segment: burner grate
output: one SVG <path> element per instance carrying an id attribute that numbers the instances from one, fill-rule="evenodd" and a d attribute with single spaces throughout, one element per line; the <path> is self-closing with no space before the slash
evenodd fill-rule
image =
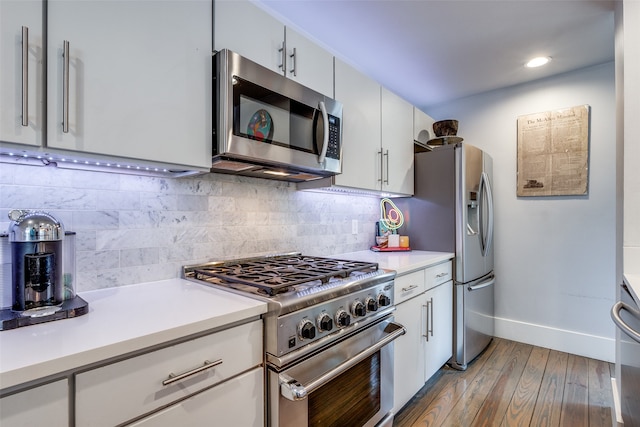
<path id="1" fill-rule="evenodd" d="M 275 295 L 289 290 L 293 286 L 316 281 L 326 283 L 333 277 L 344 278 L 353 272 L 360 272 L 375 271 L 378 267 L 377 263 L 372 263 L 342 260 L 327 258 L 303 256 L 287 256 L 254 259 L 243 262 L 231 261 L 214 266 L 209 265 L 194 269 L 194 274 L 220 279 L 232 283 L 238 283 L 262 289 L 269 295 Z"/>

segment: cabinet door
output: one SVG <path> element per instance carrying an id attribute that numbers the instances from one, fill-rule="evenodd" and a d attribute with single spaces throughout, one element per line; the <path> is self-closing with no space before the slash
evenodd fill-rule
<path id="1" fill-rule="evenodd" d="M 0 5 L 0 141 L 39 146 L 43 144 L 44 105 L 43 32 L 43 2 L 39 0 L 1 0 Z M 26 120 L 23 124 L 23 107 L 27 108 Z M 26 58 L 27 67 L 23 76 L 23 62 Z M 27 31 L 23 37 L 23 26 Z"/>
<path id="2" fill-rule="evenodd" d="M 414 187 L 414 173 L 413 160 L 414 156 L 413 127 L 413 106 L 398 96 L 383 87 L 382 92 L 382 129 L 383 171 L 382 190 L 407 195 L 413 195 Z"/>
<path id="3" fill-rule="evenodd" d="M 424 384 L 425 353 L 422 335 L 424 331 L 423 315 L 424 311 L 422 306 L 424 299 L 424 294 L 401 303 L 396 306 L 395 321 L 406 328 L 406 334 L 396 339 L 394 343 L 394 410 L 395 414 L 421 389 Z"/>
<path id="4" fill-rule="evenodd" d="M 212 132 L 212 67 L 211 52 L 212 6 L 210 1 L 201 0 L 187 1 L 117 1 L 107 0 L 85 1 L 50 0 L 48 4 L 47 69 L 47 144 L 55 148 L 206 168 L 210 167 Z M 63 114 L 68 106 L 68 132 L 63 131 Z M 69 42 L 69 56 L 63 57 L 64 40 Z M 63 89 L 68 72 L 68 97 Z"/>
<path id="5" fill-rule="evenodd" d="M 342 152 L 343 158 L 342 173 L 335 177 L 335 183 L 341 186 L 373 190 L 381 190 L 381 173 L 382 155 L 380 145 L 381 136 L 380 85 L 344 62 L 336 58 L 335 63 L 335 98 L 343 104 L 343 143 Z"/>
<path id="6" fill-rule="evenodd" d="M 297 81 L 301 84 L 327 96 L 333 99 L 333 55 L 308 39 L 291 28 L 287 27 L 286 32 L 287 64 L 287 70 L 286 75 L 290 78 Z"/>
<path id="7" fill-rule="evenodd" d="M 282 49 L 285 38 L 284 26 L 281 22 L 247 0 L 214 0 L 214 49 L 218 51 L 224 49 L 228 49 L 272 70 L 279 73 L 283 72 L 282 67 L 286 52 L 278 51 Z"/>
<path id="8" fill-rule="evenodd" d="M 264 423 L 264 409 L 263 368 L 257 368 L 238 377 L 174 405 L 130 425 L 134 427 L 179 427 L 224 426 L 262 427 Z"/>
<path id="9" fill-rule="evenodd" d="M 41 386 L 0 399 L 0 424 L 4 427 L 35 427 L 44 425 L 59 426 L 65 426 L 69 425 L 69 409 L 68 388 L 66 380 L 61 380 L 56 382 Z"/>
<path id="10" fill-rule="evenodd" d="M 76 375 L 76 424 L 80 426 L 114 426 L 173 403 L 179 400 L 226 381 L 241 373 L 260 365 L 263 357 L 262 344 L 262 322 L 258 320 L 178 344 L 81 373 Z M 190 374 L 170 384 L 162 384 L 171 374 L 179 376 L 186 373 Z M 206 365 L 210 365 L 206 370 L 199 369 Z"/>
<path id="11" fill-rule="evenodd" d="M 422 144 L 426 145 L 429 139 L 434 138 L 433 127 L 434 120 L 424 112 L 415 107 L 414 108 L 413 112 L 414 120 L 413 128 L 414 130 L 414 140 Z"/>
<path id="12" fill-rule="evenodd" d="M 453 282 L 449 281 L 430 290 L 425 293 L 427 309 L 427 316 L 426 323 L 427 327 L 426 336 L 425 378 L 425 382 L 444 365 L 449 360 L 452 355 L 453 325 Z"/>

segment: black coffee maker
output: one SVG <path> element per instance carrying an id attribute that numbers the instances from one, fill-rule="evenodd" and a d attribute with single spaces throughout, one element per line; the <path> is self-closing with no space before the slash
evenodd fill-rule
<path id="1" fill-rule="evenodd" d="M 65 231 L 62 223 L 49 213 L 41 211 L 13 210 L 8 213 L 11 221 L 8 232 L 8 237 L 11 248 L 12 280 L 12 309 L 0 312 L 1 330 L 85 314 L 88 310 L 88 304 L 75 294 L 75 233 Z"/>

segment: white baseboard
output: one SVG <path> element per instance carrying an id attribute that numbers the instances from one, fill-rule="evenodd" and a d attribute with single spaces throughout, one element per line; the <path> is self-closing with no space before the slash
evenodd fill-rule
<path id="1" fill-rule="evenodd" d="M 534 324 L 495 317 L 495 336 L 515 341 L 564 352 L 613 363 L 615 362 L 615 339 L 590 335 L 573 331 L 565 330 Z"/>
<path id="2" fill-rule="evenodd" d="M 617 383 L 615 378 L 611 378 L 613 396 L 615 415 L 615 421 L 617 427 L 622 427 L 624 423 L 623 422 L 621 414 L 620 400 L 619 397 Z"/>

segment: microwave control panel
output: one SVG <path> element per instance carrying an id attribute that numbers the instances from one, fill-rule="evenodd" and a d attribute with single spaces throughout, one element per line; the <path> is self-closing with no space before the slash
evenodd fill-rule
<path id="1" fill-rule="evenodd" d="M 328 116 L 329 126 L 329 138 L 326 156 L 330 158 L 336 159 L 340 159 L 340 119 L 334 116 L 330 115 Z"/>

